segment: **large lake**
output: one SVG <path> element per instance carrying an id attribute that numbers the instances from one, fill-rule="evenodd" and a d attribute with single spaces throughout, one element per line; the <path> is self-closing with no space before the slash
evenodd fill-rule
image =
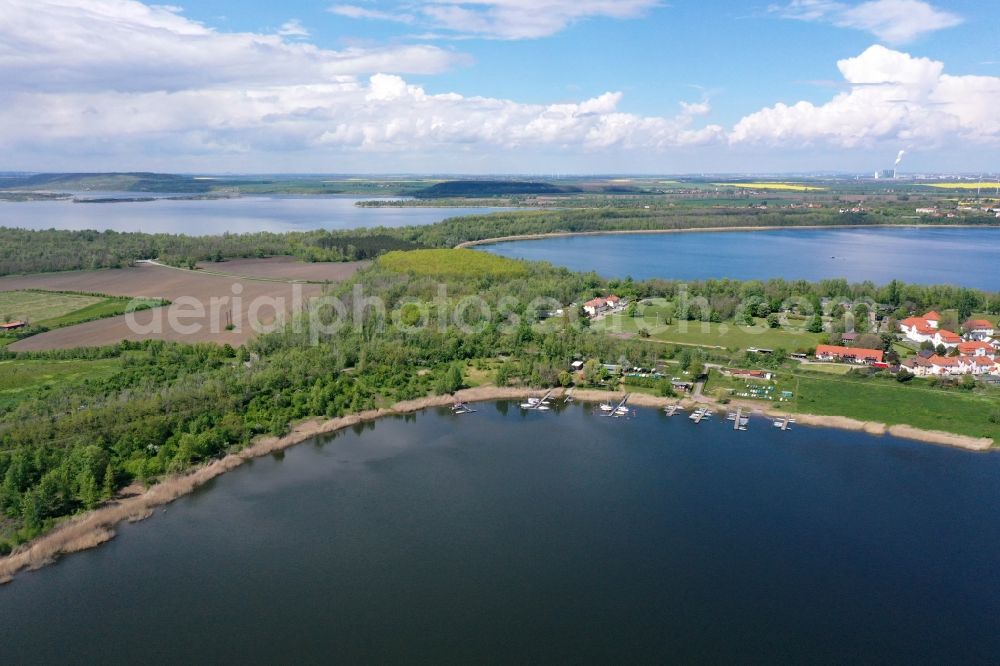
<path id="1" fill-rule="evenodd" d="M 749 432 L 735 433 L 725 420 L 695 424 L 645 408 L 626 421 L 601 418 L 582 405 L 557 413 L 522 413 L 514 406 L 496 402 L 460 418 L 438 410 L 383 421 L 249 463 L 138 524 L 123 526 L 116 540 L 0 586 L 1 663 L 761 663 L 996 663 L 1000 648 L 1000 458 L 844 431 L 802 428 L 780 433 L 763 419 L 752 419 Z"/>
<path id="2" fill-rule="evenodd" d="M 229 199 L 191 200 L 158 198 L 154 201 L 103 203 L 75 203 L 69 200 L 20 202 L 0 202 L 0 226 L 36 229 L 86 229 L 203 235 L 267 231 L 278 232 L 386 226 L 391 227 L 434 223 L 450 217 L 492 212 L 504 209 L 476 207 L 462 208 L 449 207 L 375 208 L 354 206 L 355 202 L 373 198 L 339 197 L 279 197 L 250 196 Z M 111 196 L 137 197 L 146 195 L 132 193 L 101 193 L 87 192 L 86 197 Z"/>
<path id="3" fill-rule="evenodd" d="M 635 234 L 557 237 L 539 240 L 503 242 L 479 248 L 507 257 L 547 261 L 576 270 L 592 270 L 606 277 L 701 279 L 711 278 L 764 279 L 775 277 L 811 280 L 845 278 L 852 282 L 870 280 L 881 285 L 894 279 L 923 284 L 954 284 L 990 290 L 1000 290 L 1000 228 L 890 228 L 788 229 L 747 232 L 712 232 L 657 234 Z"/>

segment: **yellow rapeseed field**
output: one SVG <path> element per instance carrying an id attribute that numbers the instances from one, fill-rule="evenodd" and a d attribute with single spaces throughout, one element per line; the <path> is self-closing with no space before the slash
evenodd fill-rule
<path id="1" fill-rule="evenodd" d="M 975 189 L 995 189 L 1000 187 L 997 182 L 984 182 L 961 182 L 939 183 L 928 183 L 926 186 L 944 189 L 964 189 L 968 190 Z"/>

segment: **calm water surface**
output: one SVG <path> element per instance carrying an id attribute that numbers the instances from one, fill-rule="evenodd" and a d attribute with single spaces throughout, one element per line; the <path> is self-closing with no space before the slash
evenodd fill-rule
<path id="1" fill-rule="evenodd" d="M 996 663 L 1000 651 L 1000 456 L 974 454 L 855 433 L 803 427 L 780 433 L 762 419 L 752 420 L 749 432 L 735 434 L 725 421 L 697 425 L 646 409 L 630 420 L 605 419 L 578 405 L 560 413 L 525 413 L 497 402 L 461 418 L 437 410 L 384 421 L 250 463 L 141 523 L 123 526 L 113 542 L 0 586 L 0 663 L 178 663 L 414 662 L 437 663 L 825 662 Z"/>
<path id="2" fill-rule="evenodd" d="M 75 203 L 68 201 L 0 202 L 0 226 L 36 229 L 88 229 L 202 235 L 266 231 L 279 232 L 383 226 L 390 227 L 433 223 L 451 217 L 492 212 L 503 209 L 481 208 L 363 208 L 355 206 L 355 202 L 373 198 L 337 197 L 266 197 L 261 196 L 210 200 L 172 200 L 160 198 L 151 202 Z M 85 197 L 114 196 L 136 197 L 148 195 L 133 193 L 101 193 L 88 192 Z"/>
<path id="3" fill-rule="evenodd" d="M 593 270 L 606 277 L 701 279 L 711 278 L 764 279 L 775 277 L 812 280 L 843 277 L 852 282 L 870 280 L 881 285 L 894 279 L 923 284 L 953 284 L 1000 291 L 1000 228 L 871 228 L 867 229 L 776 230 L 752 232 L 721 232 L 560 237 L 533 241 L 514 241 L 480 247 L 501 256 L 547 261 L 576 270 Z"/>

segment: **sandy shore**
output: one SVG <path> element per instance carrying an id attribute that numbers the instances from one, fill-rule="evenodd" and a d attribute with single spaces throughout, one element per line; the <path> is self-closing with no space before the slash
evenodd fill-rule
<path id="1" fill-rule="evenodd" d="M 540 240 L 550 238 L 581 236 L 694 233 L 799 230 L 878 228 L 992 228 L 1000 225 L 922 224 L 854 224 L 850 225 L 812 225 L 790 226 L 748 226 L 665 229 L 604 230 L 572 232 L 555 232 L 515 235 L 463 242 L 455 246 L 456 249 L 511 241 Z"/>
<path id="2" fill-rule="evenodd" d="M 244 450 L 201 466 L 187 473 L 166 478 L 139 494 L 118 499 L 94 510 L 68 520 L 0 560 L 0 584 L 10 582 L 18 571 L 36 569 L 55 561 L 59 556 L 98 546 L 114 537 L 114 527 L 121 522 L 141 520 L 152 515 L 154 508 L 167 504 L 251 459 L 282 450 L 321 434 L 333 432 L 384 416 L 410 413 L 431 407 L 452 405 L 455 401 L 476 402 L 542 396 L 546 391 L 488 386 L 459 391 L 455 396 L 436 396 L 400 402 L 390 407 L 332 419 L 315 419 L 298 424 L 285 436 L 260 438 Z M 904 425 L 888 426 L 882 423 L 860 421 L 844 417 L 801 414 L 795 413 L 796 423 L 864 432 L 874 435 L 889 435 L 974 451 L 987 451 L 994 443 L 989 438 L 973 438 L 944 432 L 923 430 Z M 705 405 L 720 408 L 742 406 L 754 413 L 772 417 L 784 416 L 788 413 L 764 408 L 756 403 L 737 400 L 724 406 L 706 397 L 681 399 L 684 406 Z M 624 393 L 577 389 L 573 395 L 576 400 L 587 402 L 611 401 L 623 397 Z M 631 393 L 630 404 L 657 408 L 676 403 L 678 399 Z M 558 388 L 553 394 L 560 397 L 564 392 Z"/>

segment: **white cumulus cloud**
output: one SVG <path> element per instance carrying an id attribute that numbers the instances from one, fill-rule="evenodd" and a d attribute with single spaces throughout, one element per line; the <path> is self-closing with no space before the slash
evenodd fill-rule
<path id="1" fill-rule="evenodd" d="M 365 74 L 380 71 L 422 74 L 442 72 L 463 58 L 433 45 L 404 45 L 369 49 L 355 48 L 333 51 L 300 41 L 287 42 L 281 34 L 223 33 L 182 16 L 176 8 L 147 5 L 135 0 L 3 0 L 0 4 L 0 82 L 5 91 L 50 89 L 177 90 L 200 86 L 325 81 L 341 75 Z M 296 22 L 288 22 L 282 29 L 284 36 L 303 36 L 304 29 Z"/>
<path id="2" fill-rule="evenodd" d="M 786 5 L 773 5 L 770 9 L 784 17 L 798 20 L 827 22 L 839 27 L 850 28 L 869 32 L 888 44 L 905 44 L 925 34 L 959 25 L 964 21 L 959 15 L 936 7 L 922 0 L 870 0 L 856 4 L 849 4 L 835 0 L 793 0 Z"/>
<path id="3" fill-rule="evenodd" d="M 819 105 L 804 101 L 791 104 L 779 103 L 746 116 L 737 123 L 729 134 L 730 143 L 759 143 L 775 145 L 827 144 L 847 148 L 866 145 L 885 140 L 939 146 L 954 140 L 996 143 L 1000 137 L 1000 77 L 945 74 L 943 63 L 874 45 L 856 57 L 838 61 L 838 67 L 850 89 Z"/>

